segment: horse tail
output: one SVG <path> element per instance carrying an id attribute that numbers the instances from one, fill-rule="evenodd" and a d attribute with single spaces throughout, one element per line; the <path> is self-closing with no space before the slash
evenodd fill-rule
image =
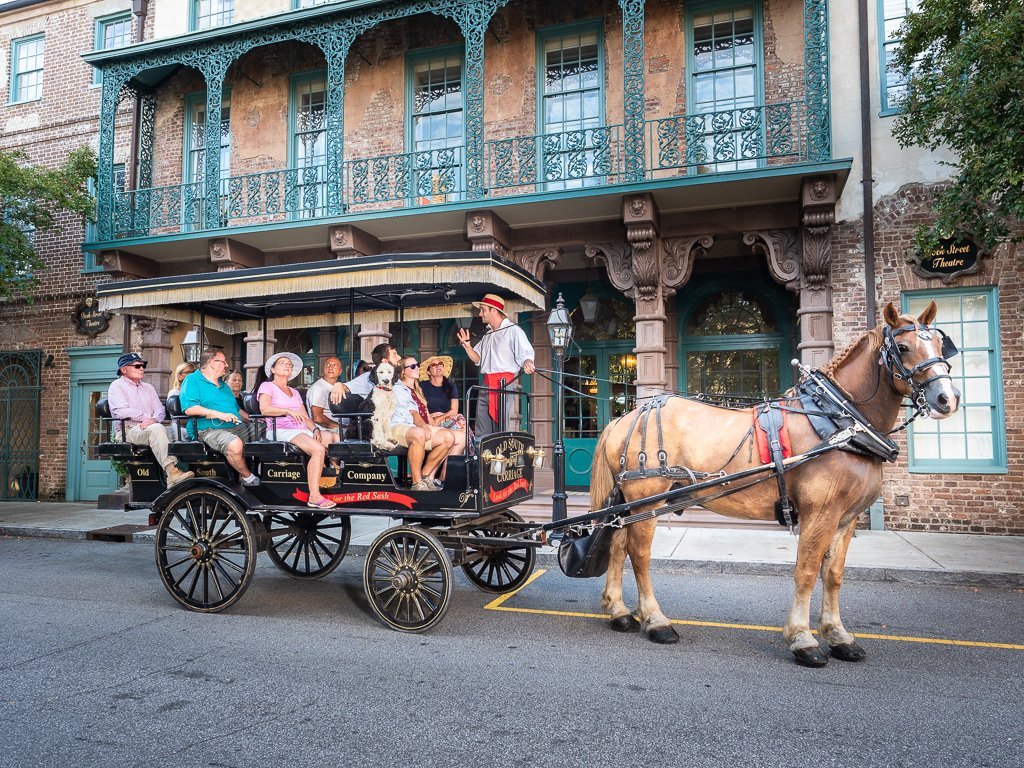
<path id="1" fill-rule="evenodd" d="M 604 448 L 607 438 L 617 421 L 616 419 L 605 427 L 601 434 L 594 450 L 591 472 L 590 497 L 590 506 L 593 511 L 607 506 L 608 498 L 614 486 L 614 478 L 612 470 L 608 463 Z"/>

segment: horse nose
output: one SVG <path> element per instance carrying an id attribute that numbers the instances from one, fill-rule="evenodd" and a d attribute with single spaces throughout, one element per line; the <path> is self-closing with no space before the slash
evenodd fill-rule
<path id="1" fill-rule="evenodd" d="M 940 413 L 947 414 L 951 410 L 948 396 L 944 393 L 939 393 L 936 398 L 936 408 Z"/>

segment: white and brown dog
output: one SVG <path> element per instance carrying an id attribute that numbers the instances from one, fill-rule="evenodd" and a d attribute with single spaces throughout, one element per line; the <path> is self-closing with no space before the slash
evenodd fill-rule
<path id="1" fill-rule="evenodd" d="M 394 413 L 397 406 L 397 400 L 393 388 L 396 378 L 396 368 L 387 361 L 381 361 L 370 373 L 370 381 L 374 386 L 370 399 L 373 404 L 371 444 L 382 451 L 391 451 L 398 445 L 397 441 L 392 440 L 388 435 Z"/>

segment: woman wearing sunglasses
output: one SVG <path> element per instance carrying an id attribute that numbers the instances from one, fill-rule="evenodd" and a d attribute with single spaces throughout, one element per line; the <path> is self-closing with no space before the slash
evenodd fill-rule
<path id="1" fill-rule="evenodd" d="M 416 406 L 416 410 L 412 412 L 415 424 L 426 430 L 431 437 L 436 433 L 447 428 L 433 424 L 424 393 L 420 385 L 420 366 L 414 357 L 404 357 L 402 361 L 401 382 L 408 387 L 412 394 L 413 402 Z M 452 432 L 455 440 L 449 455 L 461 455 L 465 452 L 466 442 L 466 431 L 446 430 Z M 446 464 L 442 464 L 440 472 L 443 481 Z M 436 480 L 429 478 L 437 484 Z"/>

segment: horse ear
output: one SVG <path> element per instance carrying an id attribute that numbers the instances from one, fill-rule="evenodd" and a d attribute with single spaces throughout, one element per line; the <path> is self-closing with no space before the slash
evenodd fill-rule
<path id="1" fill-rule="evenodd" d="M 918 322 L 922 325 L 931 325 L 937 314 L 937 304 L 933 299 L 918 318 Z"/>
<path id="2" fill-rule="evenodd" d="M 900 326 L 900 315 L 891 301 L 885 307 L 883 311 L 883 317 L 886 323 L 891 327 L 896 328 Z"/>

